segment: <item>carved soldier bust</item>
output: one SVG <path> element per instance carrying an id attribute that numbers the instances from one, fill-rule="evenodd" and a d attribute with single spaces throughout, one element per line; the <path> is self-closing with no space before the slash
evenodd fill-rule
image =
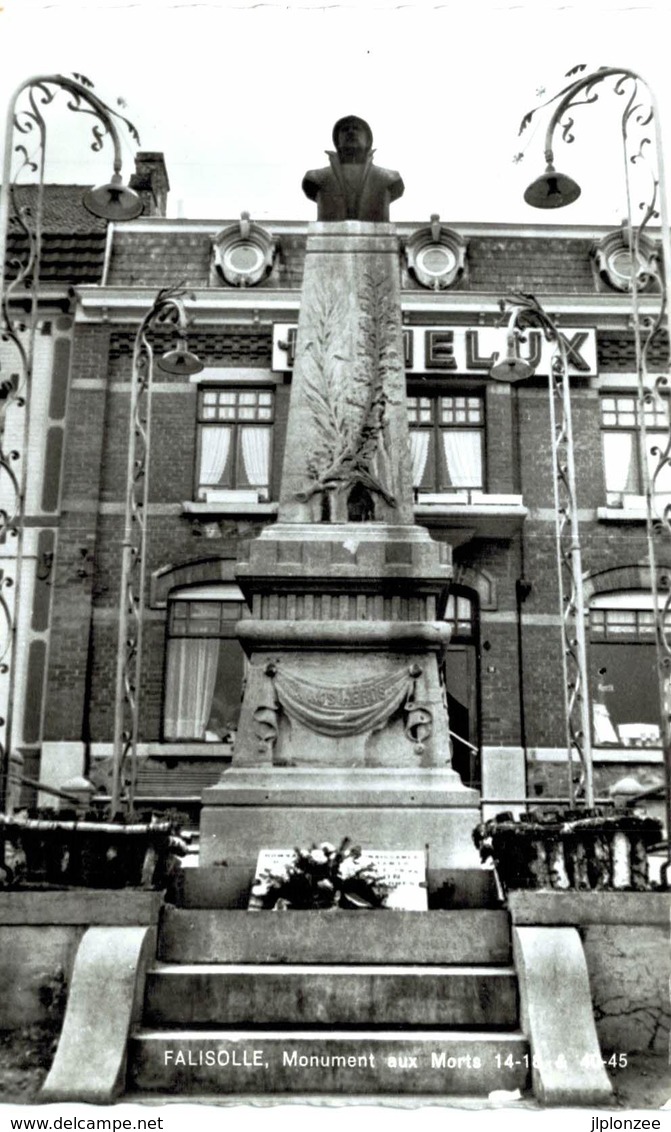
<path id="1" fill-rule="evenodd" d="M 306 172 L 301 186 L 308 198 L 317 202 L 317 219 L 324 221 L 356 220 L 377 222 L 389 220 L 389 204 L 403 195 L 404 187 L 403 182 L 398 172 L 373 165 L 372 131 L 364 120 L 355 116 L 348 116 L 336 121 L 332 136 L 336 151 L 327 151 L 330 166 Z"/>

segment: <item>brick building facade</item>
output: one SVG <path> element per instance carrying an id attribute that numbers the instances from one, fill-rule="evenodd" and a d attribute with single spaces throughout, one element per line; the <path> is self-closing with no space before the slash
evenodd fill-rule
<path id="1" fill-rule="evenodd" d="M 29 504 L 31 571 L 21 655 L 21 698 L 17 724 L 28 774 L 56 787 L 82 770 L 104 785 L 111 751 L 132 352 L 135 330 L 160 289 L 183 281 L 189 293 L 190 345 L 206 368 L 190 379 L 155 371 L 148 527 L 148 592 L 143 654 L 140 796 L 193 800 L 231 758 L 244 663 L 232 628 L 245 607 L 234 576 L 240 541 L 253 537 L 276 516 L 307 224 L 166 219 L 167 180 L 161 154 L 138 158 L 137 186 L 147 199 L 144 217 L 106 228 L 78 208 L 76 189 L 50 189 L 43 301 Z M 456 767 L 489 798 L 566 795 L 567 777 L 547 376 L 550 353 L 539 332 L 528 333 L 522 350 L 535 364 L 535 377 L 517 387 L 490 379 L 493 351 L 506 349 L 498 300 L 516 290 L 534 293 L 555 317 L 570 346 L 578 501 L 589 613 L 589 663 L 593 705 L 596 794 L 630 773 L 644 786 L 662 780 L 640 460 L 635 402 L 636 370 L 622 237 L 608 228 L 443 223 L 398 223 L 416 520 L 453 546 L 454 580 L 443 612 L 454 628 L 444 667 Z M 651 408 L 650 430 L 667 428 L 667 401 Z M 173 340 L 160 332 L 156 346 Z"/>

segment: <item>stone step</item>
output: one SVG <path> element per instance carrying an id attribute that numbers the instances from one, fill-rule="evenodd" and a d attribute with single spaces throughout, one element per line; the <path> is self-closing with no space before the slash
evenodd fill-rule
<path id="1" fill-rule="evenodd" d="M 242 866 L 234 864 L 183 869 L 177 872 L 172 879 L 168 896 L 170 902 L 180 907 L 195 908 L 247 908 L 251 884 L 255 871 L 255 862 L 248 862 Z M 468 908 L 493 908 L 501 906 L 493 870 L 484 868 L 460 869 L 436 869 L 429 867 L 427 876 L 430 907 L 447 909 Z"/>
<path id="2" fill-rule="evenodd" d="M 397 1094 L 357 1095 L 356 1102 L 358 1108 L 388 1106 L 398 1109 L 413 1110 L 419 1106 L 481 1111 L 500 1111 L 502 1105 L 510 1105 L 513 1101 L 515 1110 L 532 1111 L 545 1111 L 545 1106 L 540 1105 L 530 1091 L 519 1097 L 514 1090 L 510 1096 L 494 1091 L 490 1096 L 463 1094 Z M 193 1096 L 159 1092 L 143 1093 L 127 1091 L 118 1099 L 126 1104 L 147 1105 L 156 1106 L 194 1104 Z M 287 1103 L 328 1107 L 344 1107 L 348 1102 L 336 1094 L 301 1093 L 293 1093 L 290 1102 L 284 1097 L 275 1098 L 281 1104 Z M 208 1105 L 228 1108 L 248 1104 L 250 1098 L 244 1094 L 199 1092 L 197 1096 L 198 1106 Z M 271 1098 L 264 1096 L 263 1101 L 272 1103 Z"/>
<path id="3" fill-rule="evenodd" d="M 465 909 L 450 911 L 413 912 L 396 910 L 369 911 L 249 912 L 231 909 L 183 909 L 167 906 L 162 915 L 158 959 L 173 963 L 290 963 L 298 957 L 306 964 L 316 963 L 444 965 L 487 964 L 507 965 L 512 961 L 508 912 L 492 909 Z"/>
<path id="4" fill-rule="evenodd" d="M 222 1094 L 346 1094 L 353 1095 L 408 1094 L 485 1096 L 494 1090 L 523 1090 L 528 1086 L 530 1053 L 526 1039 L 519 1032 L 497 1033 L 439 1030 L 417 1032 L 381 1031 L 337 1031 L 277 1030 L 262 1032 L 217 1029 L 209 1031 L 143 1030 L 132 1036 L 129 1044 L 127 1086 L 130 1092 L 161 1093 L 172 1092 L 190 1096 Z"/>
<path id="5" fill-rule="evenodd" d="M 325 1025 L 386 1026 L 515 1027 L 518 1020 L 517 985 L 513 967 L 460 966 L 411 968 L 400 966 L 388 966 L 222 965 L 160 965 L 147 976 L 144 1016 L 145 1024 L 154 1026 L 203 1025 Z"/>

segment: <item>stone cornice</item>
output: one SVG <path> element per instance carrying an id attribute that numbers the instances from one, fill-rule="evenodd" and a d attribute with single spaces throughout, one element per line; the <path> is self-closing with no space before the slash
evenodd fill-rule
<path id="1" fill-rule="evenodd" d="M 284 290 L 243 291 L 214 288 L 188 289 L 184 302 L 187 312 L 198 317 L 199 322 L 270 323 L 277 321 L 297 321 L 301 292 Z M 80 323 L 102 322 L 115 323 L 138 323 L 145 315 L 155 300 L 158 288 L 148 288 L 83 286 L 76 289 L 77 302 L 76 321 Z"/>
<path id="2" fill-rule="evenodd" d="M 589 225 L 578 225 L 476 222 L 457 221 L 444 216 L 440 222 L 447 225 L 461 236 L 481 238 L 506 238 L 599 240 L 618 228 L 617 224 Z M 150 232 L 168 234 L 200 232 L 215 235 L 225 227 L 239 223 L 239 217 L 219 219 L 187 219 L 150 217 L 114 224 L 114 233 L 121 235 L 146 233 Z M 275 235 L 306 236 L 311 221 L 268 219 L 264 217 L 252 217 L 255 222 L 261 224 Z M 400 238 L 406 238 L 420 228 L 425 227 L 429 218 L 425 217 L 415 220 L 391 221 Z M 658 229 L 650 229 L 648 236 L 653 239 L 660 237 Z"/>
<path id="3" fill-rule="evenodd" d="M 187 311 L 197 317 L 199 323 L 250 323 L 297 322 L 300 300 L 300 290 L 239 290 L 212 288 L 194 288 L 189 291 L 185 300 Z M 415 315 L 425 321 L 428 316 L 435 316 L 437 322 L 461 321 L 491 323 L 500 317 L 500 295 L 489 292 L 458 291 L 450 292 L 403 291 L 401 295 L 402 308 L 406 323 L 411 324 Z M 140 322 L 156 298 L 157 288 L 85 285 L 76 288 L 76 321 L 80 323 L 129 323 Z M 544 308 L 566 324 L 587 323 L 626 329 L 631 317 L 631 299 L 625 294 L 555 295 L 541 295 Z M 642 315 L 658 312 L 659 296 L 651 295 L 638 299 Z"/>

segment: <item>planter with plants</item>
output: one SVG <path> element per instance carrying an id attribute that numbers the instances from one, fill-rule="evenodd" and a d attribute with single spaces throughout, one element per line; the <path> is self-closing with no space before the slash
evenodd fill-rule
<path id="1" fill-rule="evenodd" d="M 173 821 L 118 817 L 113 821 L 106 820 L 97 812 L 78 813 L 40 811 L 38 815 L 23 814 L 0 815 L 0 838 L 3 849 L 1 880 L 7 886 L 44 885 L 63 887 L 114 888 L 135 887 L 154 889 L 164 888 L 178 860 L 188 849 Z"/>
<path id="2" fill-rule="evenodd" d="M 550 811 L 533 811 L 515 820 L 511 813 L 504 813 L 476 827 L 472 836 L 483 862 L 493 861 L 503 890 L 517 889 L 596 890 L 600 889 L 650 891 L 648 856 L 649 849 L 661 840 L 662 828 L 659 820 L 632 814 L 605 814 L 599 810 L 583 810 Z"/>

